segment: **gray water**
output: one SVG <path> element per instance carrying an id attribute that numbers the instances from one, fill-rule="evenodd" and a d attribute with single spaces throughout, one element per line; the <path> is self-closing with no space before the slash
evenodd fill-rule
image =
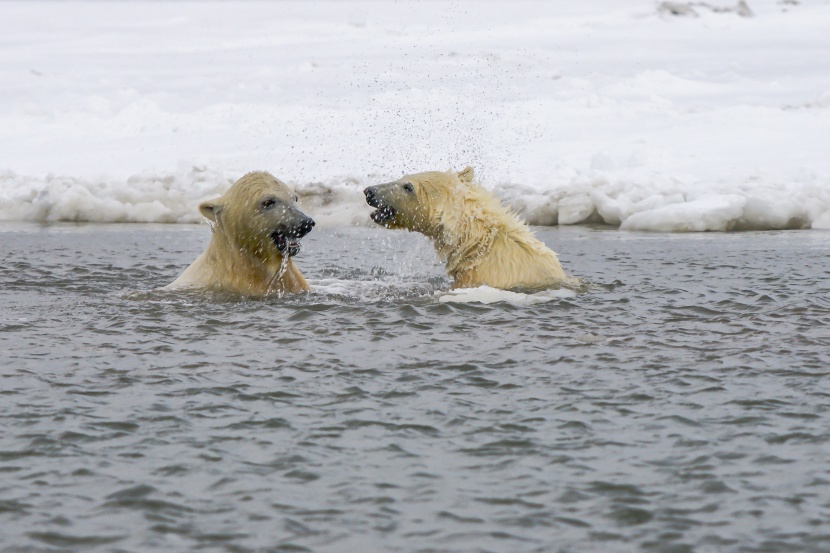
<path id="1" fill-rule="evenodd" d="M 540 229 L 538 235 L 558 252 L 567 270 L 592 281 L 588 293 L 534 304 L 441 303 L 440 292 L 449 286 L 427 243 L 419 236 L 379 229 L 314 229 L 297 262 L 317 291 L 299 297 L 259 299 L 152 291 L 171 281 L 201 250 L 209 237 L 206 226 L 6 225 L 0 231 L 0 551 L 454 552 L 828 552 L 830 542 L 830 234 L 821 231 L 677 235 L 640 234 L 590 228 Z"/>

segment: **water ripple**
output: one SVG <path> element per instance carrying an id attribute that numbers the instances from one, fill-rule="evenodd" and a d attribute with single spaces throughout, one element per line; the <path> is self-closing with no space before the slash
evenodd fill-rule
<path id="1" fill-rule="evenodd" d="M 584 294 L 533 304 L 441 303 L 435 293 L 449 285 L 430 249 L 415 235 L 359 229 L 314 230 L 298 262 L 316 289 L 312 294 L 280 299 L 159 291 L 204 244 L 203 228 L 137 226 L 69 227 L 44 239 L 41 227 L 3 235 L 10 263 L 0 269 L 0 395 L 0 526 L 7 551 L 401 551 L 628 552 L 770 551 L 820 553 L 830 547 L 823 525 L 830 515 L 830 473 L 826 467 L 828 402 L 830 295 L 821 244 L 796 233 L 678 237 L 562 228 L 538 232 L 561 253 L 568 269 L 597 283 Z M 350 245 L 379 237 L 387 242 L 354 255 Z M 774 255 L 780 266 L 746 251 Z"/>

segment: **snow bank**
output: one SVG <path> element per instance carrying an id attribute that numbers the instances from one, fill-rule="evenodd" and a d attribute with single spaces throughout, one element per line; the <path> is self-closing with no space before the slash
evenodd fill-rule
<path id="1" fill-rule="evenodd" d="M 47 175 L 44 179 L 20 176 L 8 171 L 0 174 L 0 220 L 49 222 L 62 221 L 85 222 L 120 222 L 193 223 L 202 220 L 196 206 L 203 200 L 221 195 L 232 183 L 215 171 L 193 167 L 168 174 L 147 173 L 135 175 L 123 181 L 106 178 L 88 179 Z"/>
<path id="2" fill-rule="evenodd" d="M 642 176 L 622 181 L 594 171 L 559 182 L 549 182 L 546 189 L 537 189 L 527 184 L 503 183 L 496 185 L 483 183 L 532 225 L 606 224 L 626 230 L 676 232 L 830 228 L 830 180 L 807 175 L 799 182 L 784 182 L 775 177 L 743 183 L 688 183 Z M 200 202 L 223 194 L 235 179 L 219 171 L 197 166 L 183 167 L 172 173 L 145 172 L 122 180 L 104 177 L 89 179 L 49 175 L 43 178 L 20 176 L 8 171 L 0 174 L 0 221 L 33 221 L 195 223 L 203 220 L 196 207 Z M 388 176 L 371 175 L 367 177 L 334 177 L 322 182 L 289 182 L 298 192 L 301 207 L 322 226 L 372 225 L 362 191 L 367 186 L 388 180 Z"/>
<path id="3" fill-rule="evenodd" d="M 830 72 L 821 53 L 830 49 L 830 2 L 803 0 L 796 5 L 775 0 L 747 0 L 751 18 L 733 1 L 687 2 L 697 17 L 676 15 L 661 2 L 602 0 L 574 3 L 524 1 L 392 2 L 179 2 L 0 2 L 4 33 L 0 56 L 0 220 L 120 221 L 186 223 L 199 221 L 197 202 L 224 192 L 230 182 L 249 170 L 266 169 L 298 188 L 305 208 L 325 225 L 369 224 L 360 189 L 411 172 L 473 165 L 482 181 L 534 225 L 604 223 L 625 229 L 680 232 L 830 227 Z"/>

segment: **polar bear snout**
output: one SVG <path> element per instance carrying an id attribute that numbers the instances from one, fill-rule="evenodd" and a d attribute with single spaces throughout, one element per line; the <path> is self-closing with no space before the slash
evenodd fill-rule
<path id="1" fill-rule="evenodd" d="M 370 218 L 376 223 L 383 225 L 392 219 L 396 213 L 395 209 L 381 198 L 383 191 L 379 188 L 387 185 L 378 185 L 365 188 L 363 193 L 366 197 L 366 203 L 377 210 L 370 214 Z"/>
<path id="2" fill-rule="evenodd" d="M 377 187 L 371 186 L 373 187 L 368 187 L 363 190 L 364 194 L 366 198 L 367 204 L 372 207 L 376 207 L 377 208 L 381 206 L 378 205 L 377 191 Z"/>
<path id="3" fill-rule="evenodd" d="M 276 247 L 283 256 L 292 257 L 298 254 L 300 250 L 300 239 L 310 232 L 315 225 L 315 221 L 297 209 L 291 207 L 289 220 L 280 224 L 270 235 Z"/>
<path id="4" fill-rule="evenodd" d="M 279 213 L 278 219 L 275 222 L 274 232 L 285 235 L 292 238 L 302 238 L 312 230 L 316 223 L 312 218 L 293 206 L 285 206 Z"/>
<path id="5" fill-rule="evenodd" d="M 315 225 L 315 221 L 306 215 L 303 214 L 298 224 L 286 229 L 285 235 L 286 234 L 291 237 L 301 238 L 310 232 Z"/>

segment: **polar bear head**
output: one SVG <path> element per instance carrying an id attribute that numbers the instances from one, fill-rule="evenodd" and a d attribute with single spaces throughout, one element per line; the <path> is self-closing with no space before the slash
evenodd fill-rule
<path id="1" fill-rule="evenodd" d="M 459 172 L 451 171 L 444 172 L 434 171 L 407 175 L 395 181 L 368 187 L 364 191 L 367 203 L 376 209 L 370 216 L 374 222 L 391 229 L 405 229 L 431 235 L 443 214 L 466 195 L 465 189 L 473 182 L 474 172 L 470 166 Z"/>
<path id="2" fill-rule="evenodd" d="M 315 222 L 296 207 L 297 197 L 288 186 L 267 172 L 251 172 L 238 179 L 223 196 L 200 204 L 199 209 L 202 215 L 211 222 L 214 232 L 223 234 L 230 246 L 263 261 L 295 256 L 300 250 L 300 239 L 314 228 Z"/>

